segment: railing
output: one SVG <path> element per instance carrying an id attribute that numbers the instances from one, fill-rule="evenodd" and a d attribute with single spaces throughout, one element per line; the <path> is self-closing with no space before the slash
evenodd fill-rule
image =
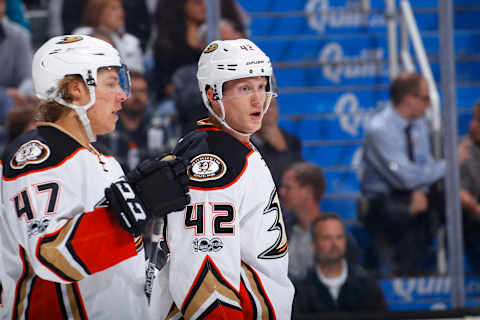
<path id="1" fill-rule="evenodd" d="M 430 98 L 431 102 L 431 111 L 429 117 L 433 132 L 433 143 L 434 153 L 437 158 L 439 158 L 441 154 L 441 129 L 440 102 L 439 93 L 428 60 L 412 10 L 411 6 L 408 0 L 402 0 L 400 4 L 402 21 L 402 30 L 406 30 L 402 32 L 401 51 L 402 64 L 405 66 L 407 71 L 413 71 L 414 65 L 411 58 L 408 43 L 408 36 L 410 36 L 417 59 L 422 73 L 429 85 Z"/>

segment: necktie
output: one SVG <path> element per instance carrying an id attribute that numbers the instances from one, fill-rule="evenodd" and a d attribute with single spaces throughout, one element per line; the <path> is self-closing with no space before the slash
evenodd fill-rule
<path id="1" fill-rule="evenodd" d="M 410 122 L 405 128 L 406 141 L 407 145 L 407 151 L 408 157 L 411 162 L 415 162 L 413 141 L 411 133 L 412 125 Z"/>

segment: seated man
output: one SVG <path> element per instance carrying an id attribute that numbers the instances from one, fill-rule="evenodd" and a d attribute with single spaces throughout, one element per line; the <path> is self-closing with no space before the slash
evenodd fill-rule
<path id="1" fill-rule="evenodd" d="M 362 267 L 357 264 L 348 263 L 345 259 L 347 243 L 347 238 L 344 224 L 338 215 L 334 213 L 325 213 L 313 222 L 311 230 L 312 240 L 311 244 L 315 253 L 315 265 L 309 269 L 307 276 L 304 280 L 296 283 L 296 295 L 294 299 L 294 313 L 312 313 L 342 311 L 346 312 L 363 311 L 382 311 L 388 308 L 382 291 L 373 278 L 369 277 Z"/>
<path id="2" fill-rule="evenodd" d="M 413 274 L 419 272 L 422 259 L 428 251 L 440 218 L 439 209 L 433 206 L 443 206 L 442 200 L 433 200 L 440 193 L 434 192 L 432 186 L 443 177 L 445 170 L 445 161 L 433 159 L 430 149 L 428 126 L 423 114 L 430 105 L 428 83 L 421 75 L 412 73 L 399 75 L 390 86 L 390 93 L 392 104 L 373 117 L 366 129 L 364 144 L 364 157 L 365 169 L 362 179 L 362 193 L 370 201 L 364 223 L 368 230 L 372 233 L 381 269 L 383 275 Z"/>
<path id="3" fill-rule="evenodd" d="M 473 117 L 470 122 L 469 135 L 472 142 L 469 147 L 468 158 L 461 164 L 460 168 L 461 184 L 460 197 L 463 210 L 463 219 L 465 251 L 472 267 L 472 271 L 476 273 L 480 272 L 480 235 L 478 231 L 480 228 L 480 101 L 475 104 L 473 111 Z"/>
<path id="4" fill-rule="evenodd" d="M 312 240 L 310 231 L 313 221 L 322 215 L 320 203 L 326 188 L 326 181 L 321 168 L 312 163 L 304 162 L 297 162 L 288 168 L 283 175 L 282 184 L 279 192 L 282 206 L 289 214 L 286 218 L 285 226 L 289 244 L 289 266 L 288 270 L 289 276 L 293 279 L 300 279 L 305 277 L 307 271 L 314 263 L 314 254 L 312 246 L 310 244 Z M 360 259 L 359 248 L 354 238 L 350 234 L 347 238 L 347 261 L 357 263 Z"/>

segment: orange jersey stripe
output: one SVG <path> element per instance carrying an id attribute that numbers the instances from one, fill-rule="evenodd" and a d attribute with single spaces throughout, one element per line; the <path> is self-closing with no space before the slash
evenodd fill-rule
<path id="1" fill-rule="evenodd" d="M 87 268 L 90 273 L 95 273 L 103 270 L 131 257 L 135 256 L 137 252 L 133 236 L 129 233 L 123 230 L 115 219 L 114 215 L 106 208 L 99 208 L 92 212 L 84 214 L 77 224 L 69 240 L 76 255 L 83 263 Z"/>
<path id="2" fill-rule="evenodd" d="M 61 296 L 60 285 L 53 282 L 44 280 L 36 276 L 32 281 L 32 285 L 28 300 L 29 301 L 26 313 L 26 318 L 29 319 L 43 320 L 56 319 L 65 319 L 67 316 L 62 296 Z M 60 292 L 57 292 L 58 289 Z"/>

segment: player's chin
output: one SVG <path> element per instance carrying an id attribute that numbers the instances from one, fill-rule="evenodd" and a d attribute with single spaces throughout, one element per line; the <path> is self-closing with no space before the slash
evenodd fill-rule
<path id="1" fill-rule="evenodd" d="M 261 119 L 259 120 L 255 119 L 251 119 L 249 122 L 249 132 L 254 133 L 261 129 L 262 123 Z"/>
<path id="2" fill-rule="evenodd" d="M 110 133 L 114 131 L 115 129 L 116 120 L 108 124 L 106 124 L 101 128 L 98 131 L 97 129 L 96 135 L 105 135 Z"/>

